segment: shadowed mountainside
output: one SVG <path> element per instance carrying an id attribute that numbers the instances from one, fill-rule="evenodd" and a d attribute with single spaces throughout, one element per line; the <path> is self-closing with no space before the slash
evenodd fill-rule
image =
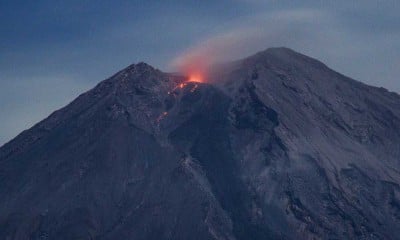
<path id="1" fill-rule="evenodd" d="M 210 84 L 187 82 L 185 77 L 162 72 L 144 63 L 129 66 L 80 96 L 64 108 L 55 112 L 47 118 L 0 148 L 0 239 L 254 239 L 397 239 L 400 233 L 400 96 L 384 89 L 368 86 L 335 72 L 320 62 L 286 48 L 272 48 L 245 59 L 226 64 L 210 75 Z"/>

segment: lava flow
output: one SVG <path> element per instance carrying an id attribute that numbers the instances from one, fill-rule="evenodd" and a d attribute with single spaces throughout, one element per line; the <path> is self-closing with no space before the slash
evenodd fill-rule
<path id="1" fill-rule="evenodd" d="M 203 74 L 202 74 L 199 72 L 192 72 L 194 73 L 189 73 L 188 76 L 185 81 L 182 82 L 175 86 L 172 90 L 168 92 L 168 94 L 175 93 L 173 92 L 177 89 L 183 89 L 189 83 L 195 83 L 190 92 L 194 92 L 198 87 L 198 83 L 204 83 L 205 81 Z"/>

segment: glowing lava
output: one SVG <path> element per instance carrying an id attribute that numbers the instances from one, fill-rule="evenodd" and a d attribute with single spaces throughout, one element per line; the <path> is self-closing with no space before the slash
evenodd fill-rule
<path id="1" fill-rule="evenodd" d="M 196 83 L 204 83 L 205 81 L 204 75 L 199 72 L 195 72 L 187 75 L 188 77 L 183 82 L 179 83 L 171 90 L 167 92 L 169 94 L 167 95 L 176 94 L 175 92 L 177 89 L 181 89 L 185 88 L 188 84 L 189 83 L 194 83 L 191 89 L 190 88 L 190 92 L 194 92 L 198 87 L 198 84 Z"/>
<path id="2" fill-rule="evenodd" d="M 195 82 L 200 83 L 204 82 L 204 78 L 202 74 L 197 72 L 189 74 L 188 82 Z"/>

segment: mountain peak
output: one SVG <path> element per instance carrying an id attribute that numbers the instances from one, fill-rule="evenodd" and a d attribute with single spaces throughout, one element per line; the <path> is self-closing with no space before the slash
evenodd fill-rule
<path id="1" fill-rule="evenodd" d="M 130 65 L 109 78 L 104 82 L 115 86 L 119 89 L 125 89 L 126 91 L 130 91 L 130 89 L 138 88 L 147 88 L 161 84 L 168 81 L 167 73 L 166 74 L 150 65 L 144 62 L 138 62 L 140 63 Z"/>
<path id="2" fill-rule="evenodd" d="M 244 61 L 251 64 L 264 63 L 268 65 L 273 66 L 280 68 L 295 67 L 293 68 L 302 69 L 312 67 L 322 69 L 322 68 L 326 69 L 327 67 L 325 64 L 311 57 L 295 51 L 289 48 L 285 47 L 276 47 L 272 48 L 269 48 L 263 51 L 257 53 L 244 59 Z"/>
<path id="3" fill-rule="evenodd" d="M 245 59 L 228 64 L 215 75 L 215 84 L 192 82 L 186 77 L 171 73 L 164 73 L 143 62 L 130 65 L 35 126 L 0 148 L 0 239 L 99 239 L 106 240 L 134 238 L 138 240 L 151 239 L 208 239 L 223 240 L 246 239 L 396 239 L 400 234 L 400 163 L 400 98 L 374 88 L 359 84 L 331 70 L 318 61 L 283 47 L 268 49 Z"/>
<path id="4" fill-rule="evenodd" d="M 268 56 L 266 55 L 273 56 L 277 56 L 275 57 L 281 56 L 281 57 L 285 56 L 298 57 L 302 56 L 304 57 L 308 57 L 290 48 L 286 47 L 270 47 L 272 48 L 268 48 L 262 51 L 257 52 L 255 55 L 259 55 Z"/>
<path id="5" fill-rule="evenodd" d="M 129 66 L 124 69 L 127 70 L 140 72 L 149 71 L 157 70 L 154 67 L 144 62 L 140 62 L 138 63 L 129 65 Z"/>
<path id="6" fill-rule="evenodd" d="M 260 52 L 276 53 L 274 54 L 279 53 L 297 53 L 296 51 L 292 50 L 293 49 L 286 47 L 283 46 L 279 47 L 271 47 L 266 49 L 266 50 Z"/>
<path id="7" fill-rule="evenodd" d="M 140 62 L 135 64 L 135 63 L 128 66 L 116 74 L 117 75 L 122 73 L 126 75 L 126 74 L 133 75 L 148 73 L 160 73 L 160 70 L 159 70 L 148 64 L 144 62 Z"/>

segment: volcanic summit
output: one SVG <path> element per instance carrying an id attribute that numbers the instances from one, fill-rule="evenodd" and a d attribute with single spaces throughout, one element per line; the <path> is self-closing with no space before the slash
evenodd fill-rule
<path id="1" fill-rule="evenodd" d="M 195 76 L 183 76 L 162 72 L 145 63 L 133 64 L 107 79 L 0 148 L 0 239 L 31 240 L 48 239 L 89 239 L 96 240 L 119 239 L 232 239 L 399 239 L 400 233 L 400 96 L 385 89 L 369 86 L 333 71 L 321 62 L 286 48 L 270 48 L 252 56 L 216 67 L 205 79 Z"/>

